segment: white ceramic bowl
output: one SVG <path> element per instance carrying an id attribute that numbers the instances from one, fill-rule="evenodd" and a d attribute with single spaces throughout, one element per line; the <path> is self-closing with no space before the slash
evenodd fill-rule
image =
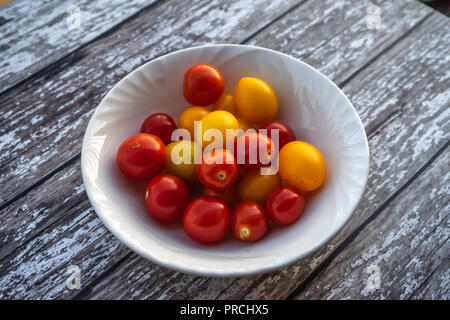
<path id="1" fill-rule="evenodd" d="M 86 192 L 97 214 L 112 233 L 135 252 L 161 265 L 183 272 L 220 277 L 239 276 L 265 272 L 293 263 L 320 248 L 338 232 L 350 218 L 364 192 L 369 170 L 369 153 L 367 140 L 363 126 L 353 106 L 340 89 L 326 77 L 310 66 L 285 54 L 258 47 L 238 45 L 208 45 L 177 51 L 150 61 L 128 75 L 112 88 L 97 108 L 90 121 L 83 141 L 81 165 Z M 164 112 L 170 114 L 175 120 L 188 105 L 182 95 L 182 81 L 184 73 L 190 66 L 201 63 L 211 64 L 219 69 L 224 77 L 226 85 L 225 92 L 233 93 L 238 80 L 245 76 L 258 77 L 269 83 L 277 95 L 280 107 L 278 119 L 287 123 L 295 130 L 298 139 L 311 143 L 321 151 L 327 164 L 327 176 L 325 184 L 319 191 L 307 196 L 307 205 L 304 215 L 295 223 L 286 227 L 275 227 L 258 243 L 248 243 L 236 240 L 230 234 L 220 243 L 206 245 L 193 242 L 183 231 L 181 222 L 169 225 L 158 223 L 147 215 L 144 205 L 143 194 L 144 183 L 136 183 L 127 179 L 120 173 L 115 161 L 116 150 L 124 139 L 137 133 L 144 119 L 154 112 Z"/>

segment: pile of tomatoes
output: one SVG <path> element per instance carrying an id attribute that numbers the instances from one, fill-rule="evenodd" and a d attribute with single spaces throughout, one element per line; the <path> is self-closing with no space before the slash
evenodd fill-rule
<path id="1" fill-rule="evenodd" d="M 274 90 L 263 80 L 251 77 L 241 78 L 233 95 L 224 93 L 224 80 L 222 75 L 214 66 L 202 64 L 193 66 L 185 72 L 183 86 L 183 94 L 190 106 L 179 116 L 177 124 L 169 115 L 162 113 L 152 114 L 143 122 L 139 133 L 126 139 L 117 150 L 117 162 L 121 171 L 130 178 L 149 181 L 144 196 L 145 206 L 150 216 L 162 222 L 172 222 L 182 218 L 183 228 L 189 237 L 200 242 L 214 242 L 223 238 L 230 228 L 236 238 L 247 241 L 256 241 L 267 233 L 271 221 L 276 224 L 286 225 L 294 222 L 302 215 L 305 205 L 305 199 L 302 193 L 318 189 L 323 184 L 326 174 L 326 165 L 321 153 L 309 143 L 298 141 L 292 128 L 285 123 L 275 120 L 279 109 L 278 101 Z M 172 141 L 176 129 L 185 129 L 180 141 Z M 231 137 L 231 145 L 226 132 L 230 129 L 242 133 Z M 213 142 L 221 142 L 221 148 L 208 150 Z M 208 129 L 214 129 L 219 136 L 208 136 Z M 197 195 L 200 186 L 201 196 Z M 201 127 L 193 126 L 201 123 Z"/>

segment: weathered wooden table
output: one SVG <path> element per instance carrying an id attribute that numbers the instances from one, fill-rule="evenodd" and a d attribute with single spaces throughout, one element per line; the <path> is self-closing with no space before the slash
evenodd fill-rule
<path id="1" fill-rule="evenodd" d="M 450 299 L 449 222 L 450 149 L 450 19 L 417 1 L 313 0 L 157 1 L 80 0 L 71 8 L 72 1 L 44 1 L 16 0 L 0 8 L 0 186 L 0 299 L 131 299 L 240 299 L 244 298 L 277 299 L 384 299 Z M 174 272 L 143 259 L 122 245 L 100 222 L 86 197 L 80 171 L 80 154 L 82 138 L 89 119 L 101 99 L 118 80 L 145 62 L 171 51 L 205 43 L 243 43 L 262 46 L 290 54 L 317 68 L 339 85 L 353 102 L 365 126 L 371 150 L 371 171 L 365 195 L 351 220 L 339 234 L 318 252 L 296 264 L 268 274 L 236 279 L 213 279 Z M 67 285 L 77 267 L 81 270 L 80 289 Z"/>

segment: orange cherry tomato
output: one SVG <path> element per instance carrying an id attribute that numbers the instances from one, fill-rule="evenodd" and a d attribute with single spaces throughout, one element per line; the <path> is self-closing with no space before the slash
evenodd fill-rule
<path id="1" fill-rule="evenodd" d="M 281 179 L 278 174 L 270 175 L 260 175 L 260 169 L 256 169 L 249 172 L 240 180 L 239 189 L 239 196 L 242 201 L 252 201 L 257 202 L 264 205 L 267 197 L 272 191 L 281 185 Z"/>
<path id="2" fill-rule="evenodd" d="M 235 107 L 233 95 L 229 94 L 224 94 L 213 104 L 212 108 L 214 111 L 217 110 L 221 110 L 229 112 L 234 115 L 236 116 L 237 112 L 236 105 Z"/>
<path id="3" fill-rule="evenodd" d="M 224 79 L 220 72 L 213 66 L 205 64 L 200 64 L 193 66 L 187 70 L 184 76 L 183 89 L 183 93 L 186 100 L 192 105 L 207 106 L 212 104 L 217 101 L 224 91 Z"/>
<path id="4" fill-rule="evenodd" d="M 178 120 L 177 128 L 182 129 L 180 128 L 185 129 L 189 131 L 191 138 L 191 140 L 194 140 L 194 127 L 195 121 L 201 121 L 203 117 L 209 113 L 209 110 L 203 107 L 198 106 L 194 106 L 185 110 L 180 116 Z"/>
<path id="5" fill-rule="evenodd" d="M 248 130 L 249 129 L 254 129 L 252 125 L 245 119 L 241 117 L 239 117 L 237 118 L 238 122 L 238 127 L 244 131 L 244 132 Z"/>
<path id="6" fill-rule="evenodd" d="M 260 79 L 251 77 L 245 77 L 240 79 L 235 92 L 235 104 L 240 114 L 251 123 L 260 124 L 272 121 L 276 116 L 278 112 L 278 101 L 275 93 L 271 87 L 267 83 Z"/>
<path id="7" fill-rule="evenodd" d="M 229 139 L 234 139 L 229 143 L 234 143 L 235 131 L 238 127 L 238 121 L 231 113 L 221 110 L 217 111 L 213 111 L 204 116 L 201 121 L 201 130 L 197 130 L 196 134 L 197 136 L 197 141 L 202 144 L 203 148 L 214 142 L 216 138 L 215 133 L 219 134 L 222 139 L 221 143 L 222 148 L 227 148 L 227 131 L 228 129 L 232 130 L 233 136 Z M 212 134 L 212 136 L 208 136 L 208 134 Z"/>
<path id="8" fill-rule="evenodd" d="M 288 143 L 280 150 L 279 157 L 279 173 L 282 179 L 288 184 L 293 186 L 302 191 L 312 191 L 318 189 L 324 183 L 326 175 L 326 165 L 323 157 L 319 150 L 310 144 L 303 141 L 294 141 Z"/>

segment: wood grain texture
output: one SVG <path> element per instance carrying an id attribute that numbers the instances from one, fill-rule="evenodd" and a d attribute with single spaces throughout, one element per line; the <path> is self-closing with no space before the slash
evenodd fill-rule
<path id="1" fill-rule="evenodd" d="M 448 257 L 447 259 L 447 263 L 441 263 L 428 277 L 425 281 L 413 294 L 410 298 L 413 299 L 425 299 L 423 300 L 436 299 L 449 300 L 450 298 L 449 290 L 450 284 L 450 268 L 448 264 Z M 448 256 L 448 251 L 446 253 Z"/>
<path id="2" fill-rule="evenodd" d="M 425 170 L 361 232 L 347 246 L 295 299 L 409 299 L 438 267 L 450 269 L 450 227 L 449 223 L 450 211 L 450 162 L 450 148 L 448 148 Z M 447 288 L 441 294 L 434 297 L 444 299 L 449 297 L 450 288 L 447 280 Z M 425 192 L 427 196 L 418 196 Z M 439 294 L 436 289 L 433 294 Z"/>
<path id="3" fill-rule="evenodd" d="M 85 201 L 64 211 L 64 218 L 57 221 L 50 232 L 42 232 L 29 241 L 25 247 L 15 252 L 6 259 L 2 260 L 0 264 L 0 282 L 1 288 L 0 299 L 61 299 L 69 296 L 74 292 L 67 289 L 66 282 L 69 276 L 66 272 L 69 266 L 76 265 L 82 270 L 81 277 L 82 283 L 87 282 L 107 270 L 110 266 L 111 259 L 107 259 L 111 255 L 119 255 L 124 256 L 129 251 L 109 233 L 98 219 L 89 203 Z"/>
<path id="4" fill-rule="evenodd" d="M 324 29 L 331 30 L 339 29 L 336 26 L 342 26 L 342 21 L 345 21 L 348 29 L 352 29 L 360 38 L 363 34 L 372 41 L 365 41 L 377 46 L 388 46 L 390 42 L 384 42 L 380 43 L 377 39 L 385 39 L 385 31 L 375 34 L 370 30 L 366 28 L 365 19 L 365 9 L 369 4 L 369 2 L 357 2 L 361 5 L 355 10 L 353 3 L 346 1 L 344 6 L 336 4 L 334 0 L 328 1 L 329 10 L 322 10 L 323 7 L 318 8 L 317 4 L 313 2 L 308 2 L 292 12 L 280 21 L 264 31 L 259 37 L 265 45 L 265 38 L 272 39 L 273 35 L 272 29 L 283 30 L 286 19 L 290 24 L 293 20 L 298 21 L 305 21 L 300 25 L 295 25 L 296 29 L 302 30 L 307 35 L 315 32 L 312 27 L 324 28 L 321 21 L 331 24 Z M 52 134 L 46 141 L 47 145 L 44 150 L 51 150 L 50 155 L 42 154 L 42 151 L 37 149 L 42 143 L 20 155 L 23 160 L 20 172 L 24 175 L 16 177 L 15 172 L 7 171 L 12 168 L 7 166 L 4 170 L 4 179 L 11 179 L 11 175 L 13 175 L 18 186 L 24 188 L 17 179 L 31 179 L 34 174 L 38 175 L 35 179 L 42 177 L 44 168 L 37 165 L 30 168 L 28 164 L 35 162 L 30 154 L 33 150 L 38 153 L 39 160 L 48 170 L 52 170 L 58 166 L 59 161 L 64 160 L 75 155 L 79 150 L 79 145 L 67 150 L 68 154 L 64 153 L 66 143 L 72 145 L 74 133 L 77 133 L 78 143 L 81 144 L 81 140 L 84 128 L 84 124 L 79 126 L 80 121 L 87 120 L 87 116 L 86 119 L 77 118 L 74 124 L 70 125 L 70 133 L 67 137 L 59 133 L 56 140 Z M 391 6 L 392 2 L 388 2 L 388 6 L 383 8 L 385 11 L 404 14 L 409 17 L 408 23 L 396 22 L 399 20 L 391 19 L 392 23 L 385 23 L 389 28 L 390 32 L 397 33 L 401 30 L 405 32 L 411 27 L 411 23 L 416 22 L 423 18 L 425 13 L 416 14 L 415 6 L 408 5 L 396 8 Z M 341 30 L 336 34 L 331 34 L 336 38 L 335 42 L 338 47 L 344 47 L 349 33 Z M 12 248 L 27 240 L 34 233 L 25 233 L 21 239 L 13 244 L 6 244 L 0 252 L 12 250 Z M 327 47 L 329 51 L 323 50 L 323 61 L 329 61 L 334 62 L 333 54 L 336 50 L 335 46 Z M 371 45 L 367 45 L 354 52 L 356 56 L 373 51 Z M 285 38 L 279 38 L 272 41 L 272 45 L 277 49 L 281 42 L 284 43 Z M 354 61 L 348 57 L 339 66 L 341 70 L 345 70 L 347 66 L 346 62 Z M 325 44 L 316 40 L 307 47 L 312 47 L 316 46 L 319 48 Z M 4 222 L 4 229 L 14 230 L 14 226 Z M 42 221 L 41 227 L 46 226 L 46 219 L 44 215 L 39 214 Z M 304 33 L 296 33 L 294 40 L 298 44 L 297 39 L 302 37 Z M 31 126 L 34 132 L 40 130 L 40 126 Z M 24 215 L 22 223 L 27 224 L 28 219 Z M 326 20 L 328 16 L 336 17 L 330 21 Z M 11 182 L 3 187 L 10 188 L 12 184 Z M 52 114 L 42 115 L 51 119 Z M 371 123 L 374 119 L 370 119 L 367 123 Z M 12 220 L 19 218 L 7 218 Z M 303 46 L 306 42 L 301 42 Z M 10 164 L 15 165 L 14 161 Z M 390 109 L 391 105 L 386 107 Z M 370 91 L 366 94 L 370 95 Z M 32 230 L 29 226 L 28 230 Z M 342 42 L 338 41 L 340 38 Z M 338 78 L 337 81 L 342 80 Z"/>
<path id="5" fill-rule="evenodd" d="M 157 0 L 142 0 L 122 1 L 118 0 L 98 1 L 83 0 L 74 2 L 69 0 L 57 1 L 46 1 L 16 0 L 0 10 L 0 16 L 10 22 L 0 26 L 0 86 L 0 92 L 9 88 L 33 74 L 96 38 Z M 80 28 L 69 28 L 68 23 L 76 21 L 70 18 L 73 13 L 69 8 L 76 4 L 80 11 Z"/>
<path id="6" fill-rule="evenodd" d="M 1 218 L 3 222 L 0 235 L 2 242 L 0 273 L 0 287 L 4 288 L 0 297 L 18 298 L 23 297 L 70 297 L 73 293 L 65 289 L 65 263 L 84 265 L 93 273 L 84 274 L 82 279 L 88 283 L 101 274 L 124 256 L 120 249 L 124 247 L 111 235 L 107 235 L 107 231 L 92 211 L 85 195 L 79 170 L 79 146 L 76 146 L 75 152 L 71 151 L 69 165 L 65 161 L 62 167 L 55 171 L 56 164 L 47 163 L 47 173 L 44 179 L 21 195 L 20 200 L 3 207 Z M 301 3 L 300 1 L 285 1 L 275 2 L 261 9 L 261 4 L 253 1 L 251 5 L 244 1 L 224 4 L 217 2 L 199 2 L 189 10 L 185 9 L 192 2 L 185 1 L 169 4 L 163 3 L 141 19 L 136 19 L 125 25 L 121 33 L 98 41 L 91 49 L 96 52 L 90 56 L 91 62 L 97 59 L 95 54 L 102 50 L 107 57 L 112 52 L 109 46 L 120 49 L 116 54 L 122 59 L 116 62 L 123 67 L 122 76 L 141 63 L 143 52 L 153 57 L 161 50 L 170 50 L 171 46 L 183 46 L 184 41 L 193 42 L 187 39 L 188 34 L 201 41 L 209 41 L 195 34 L 204 27 L 211 30 L 210 36 L 215 37 L 214 32 L 219 32 L 220 36 L 233 40 L 242 41 L 284 12 Z M 71 141 L 71 136 L 65 135 L 73 129 L 79 131 L 80 139 L 84 129 L 79 123 L 86 125 L 89 115 L 83 114 L 86 110 L 91 110 L 97 104 L 85 105 L 86 109 L 78 109 L 79 105 L 69 99 L 72 111 L 65 110 L 71 120 L 77 122 L 73 127 L 57 132 L 48 140 L 51 144 L 37 152 L 38 157 L 47 151 L 58 153 L 63 151 L 56 145 L 60 140 Z M 55 95 L 54 87 L 48 88 L 49 77 L 58 75 L 62 77 L 59 81 L 66 83 L 68 75 L 72 74 L 73 70 L 62 74 L 47 74 L 34 84 L 39 83 L 44 86 L 39 88 L 27 86 L 30 94 L 38 90 L 39 96 L 48 99 L 50 95 L 41 95 L 43 87 L 52 92 L 50 101 L 58 101 L 58 99 L 74 92 L 70 85 L 66 85 L 66 92 Z M 129 51 L 131 30 L 137 36 L 145 31 L 145 36 L 159 34 L 159 38 L 142 43 L 143 38 L 134 42 L 141 51 L 135 53 L 136 60 L 131 64 L 124 63 L 123 58 Z M 108 254 L 104 252 L 92 259 L 90 255 L 99 253 L 86 243 L 87 240 L 102 243 L 96 238 L 103 227 L 103 233 L 100 237 L 107 240 L 106 245 L 112 250 Z M 89 87 L 93 90 L 100 90 L 100 82 L 91 87 L 85 71 L 97 67 L 96 63 L 85 66 L 83 61 L 79 66 L 83 69 L 77 76 L 84 90 Z M 47 111 L 54 110 L 54 105 L 49 109 L 41 105 L 36 114 L 37 118 L 29 117 L 26 125 L 33 125 L 35 129 L 42 125 L 37 119 L 48 115 Z M 2 119 L 7 123 L 17 127 L 18 121 L 10 119 L 11 112 L 21 111 L 14 108 L 20 104 L 6 104 L 8 110 Z M 30 168 L 35 172 L 39 171 L 34 164 L 26 159 L 27 155 L 22 154 L 23 168 Z M 100 73 L 109 79 L 111 87 L 118 79 L 111 79 L 109 70 L 92 71 L 91 76 Z M 59 259 L 58 254 L 68 255 L 56 264 L 56 269 L 51 257 Z M 47 275 L 53 281 L 43 281 L 41 277 L 36 277 L 36 272 Z M 102 89 L 98 93 L 97 100 L 107 92 Z M 65 219 L 75 216 L 84 222 Z M 28 260 L 30 264 L 21 264 L 18 260 Z M 60 72 L 67 67 L 67 63 L 62 63 Z M 105 63 L 110 64 L 113 59 L 110 55 Z M 203 25 L 195 25 L 195 20 L 201 20 Z M 75 120 L 83 113 L 82 122 Z M 15 173 L 4 171 L 4 176 Z M 117 42 L 118 38 L 122 44 L 121 50 Z M 83 198 L 83 203 L 79 202 L 80 194 Z M 52 232 L 53 228 L 57 228 L 58 232 Z M 7 142 L 4 135 L 1 141 Z M 76 116 L 70 115 L 75 110 Z M 149 47 L 155 46 L 152 52 Z M 23 101 L 31 101 L 30 97 Z M 97 265 L 104 270 L 99 271 Z M 11 95 L 12 102 L 16 99 Z M 48 236 L 49 230 L 53 236 Z M 98 259 L 104 259 L 100 264 Z"/>
<path id="7" fill-rule="evenodd" d="M 73 157 L 79 152 L 85 127 L 95 107 L 111 86 L 131 69 L 123 70 L 124 66 L 130 66 L 122 60 L 129 56 L 140 61 L 153 52 L 164 49 L 164 45 L 157 41 L 148 44 L 145 22 L 157 18 L 144 16 L 143 21 L 124 26 L 121 34 L 96 42 L 94 53 L 75 63 L 68 70 L 66 64 L 61 65 L 62 71 L 53 76 L 48 75 L 32 82 L 27 86 L 13 91 L 0 97 L 0 106 L 9 106 L 0 110 L 0 135 L 1 139 L 0 170 L 0 201 L 5 202 L 14 198 L 63 163 Z M 393 5 L 390 0 L 382 4 L 382 9 L 389 14 L 383 24 L 384 29 L 378 32 L 368 29 L 366 23 L 366 8 L 370 5 L 371 1 L 340 1 L 328 0 L 321 5 L 314 2 L 307 2 L 269 29 L 263 31 L 257 40 L 263 45 L 277 50 L 284 47 L 291 48 L 294 54 L 299 51 L 298 47 L 320 50 L 326 44 L 321 53 L 314 56 L 317 61 L 330 61 L 333 67 L 325 66 L 326 71 L 336 67 L 333 80 L 339 83 L 345 79 L 339 76 L 349 69 L 359 57 L 369 57 L 374 48 L 386 48 L 395 40 L 395 36 L 405 32 L 428 14 L 429 10 L 417 10 L 417 4 L 414 0 L 401 5 Z M 339 48 L 346 48 L 349 37 L 366 37 L 364 44 L 346 55 L 344 60 L 336 64 L 335 52 Z M 153 32 L 157 33 L 159 28 L 167 28 L 167 20 L 177 13 L 177 9 L 165 4 L 155 14 L 161 21 L 157 20 Z M 283 33 L 283 37 L 274 38 L 273 30 L 286 30 L 286 24 L 295 21 L 294 45 L 285 44 L 290 38 L 290 33 Z M 176 47 L 181 38 L 191 32 L 183 29 L 182 33 L 171 34 L 168 43 Z M 141 26 L 143 34 L 136 33 L 136 41 L 129 42 L 122 35 Z M 317 32 L 319 34 L 329 34 L 334 40 L 331 45 L 319 37 L 310 37 Z M 254 29 L 250 28 L 237 42 L 245 39 Z M 161 16 L 159 12 L 174 12 L 168 17 Z M 218 40 L 211 35 L 205 42 Z M 216 34 L 226 37 L 228 32 L 226 28 L 223 33 Z M 350 30 L 344 33 L 340 32 L 344 26 Z M 394 15 L 402 15 L 405 19 L 396 19 Z M 233 41 L 237 35 L 230 32 L 233 38 L 227 39 Z M 224 8 L 225 12 L 232 14 L 229 8 Z M 134 52 L 130 52 L 129 47 L 136 48 Z M 207 17 L 202 17 L 206 24 L 208 23 Z M 135 61 L 131 67 L 139 64 Z M 182 21 L 184 14 L 178 18 Z M 239 26 L 239 18 L 235 21 Z M 215 17 L 214 10 L 211 19 Z M 14 120 L 9 119 L 14 114 Z M 111 66 L 104 67 L 105 63 Z"/>
<path id="8" fill-rule="evenodd" d="M 64 217 L 66 212 L 81 202 L 86 201 L 86 195 L 80 172 L 80 162 L 78 158 L 77 161 L 73 161 L 66 169 L 59 172 L 49 179 L 41 186 L 30 191 L 24 198 L 19 201 L 15 202 L 6 208 L 0 211 L 0 259 L 5 257 L 15 250 L 20 244 L 29 240 L 38 234 L 44 229 Z"/>
<path id="9" fill-rule="evenodd" d="M 391 1 L 383 2 L 379 4 L 382 19 L 380 29 L 368 29 L 367 24 L 367 18 L 366 9 L 373 3 L 362 1 L 357 4 L 353 2 L 336 2 L 330 3 L 330 7 L 336 9 L 323 11 L 326 15 L 320 20 L 304 25 L 303 21 L 307 20 L 308 11 L 305 12 L 299 9 L 297 14 L 292 14 L 274 24 L 271 29 L 261 33 L 251 40 L 250 43 L 257 44 L 290 54 L 303 60 L 318 69 L 341 87 L 352 78 L 363 68 L 386 50 L 408 35 L 416 28 L 433 12 L 426 6 L 413 1 L 406 1 L 401 4 Z M 395 111 L 399 111 L 402 104 L 402 96 L 396 96 L 385 105 L 373 109 L 368 113 L 366 108 L 360 115 L 361 119 L 366 123 L 366 131 L 372 131 Z M 383 95 L 383 91 L 389 84 L 383 83 L 381 89 L 366 96 L 370 101 L 375 96 Z M 364 105 L 367 101 L 357 101 L 360 105 Z M 407 88 L 402 88 L 402 92 L 408 92 Z M 317 10 L 324 10 L 322 6 Z M 370 89 L 377 89 L 374 85 Z M 402 16 L 406 19 L 397 19 Z M 281 34 L 278 30 L 284 30 Z"/>
<path id="10" fill-rule="evenodd" d="M 282 298 L 287 296 L 297 285 L 303 281 L 355 230 L 367 219 L 377 212 L 378 208 L 391 199 L 402 186 L 415 177 L 416 172 L 449 140 L 449 98 L 448 91 L 442 91 L 450 81 L 444 67 L 439 74 L 434 72 L 434 64 L 446 46 L 440 43 L 446 32 L 442 24 L 448 23 L 444 20 L 433 26 L 423 25 L 386 55 L 386 60 L 380 60 L 364 70 L 344 87 L 344 91 L 353 92 L 354 101 L 362 98 L 371 93 L 373 78 L 369 76 L 377 69 L 377 81 L 391 83 L 386 94 L 374 96 L 368 104 L 356 105 L 358 110 L 368 108 L 375 109 L 386 104 L 387 100 L 397 99 L 402 92 L 403 83 L 394 84 L 402 71 L 399 67 L 395 72 L 393 66 L 399 65 L 407 56 L 405 61 L 417 66 L 425 66 L 417 72 L 429 71 L 420 76 L 414 73 L 403 81 L 411 81 L 411 87 L 420 93 L 411 95 L 411 100 L 405 100 L 406 104 L 400 113 L 380 128 L 374 130 L 369 142 L 372 156 L 372 166 L 366 195 L 352 219 L 341 233 L 324 248 L 304 261 L 271 274 L 234 280 L 230 279 L 212 279 L 193 277 L 172 273 L 172 277 L 178 280 L 183 279 L 182 285 L 179 280 L 176 285 L 166 286 L 159 293 L 150 278 L 154 276 L 154 265 L 137 256 L 133 256 L 134 262 L 127 261 L 91 290 L 90 298 L 106 298 L 130 296 L 137 298 L 207 298 L 211 299 L 234 298 Z M 415 41 L 419 41 L 423 49 L 415 51 L 414 64 L 411 56 L 406 53 Z M 429 36 L 429 30 L 443 30 L 433 40 Z M 426 79 L 432 75 L 439 79 L 431 84 Z M 134 275 L 128 276 L 132 270 Z"/>
<path id="11" fill-rule="evenodd" d="M 65 290 L 65 268 L 71 264 L 83 265 L 83 287 L 87 290 L 77 294 L 94 298 L 104 297 L 169 298 L 189 297 L 194 298 L 249 298 L 253 297 L 266 298 L 281 298 L 287 296 L 297 284 L 307 277 L 316 266 L 328 256 L 346 234 L 314 256 L 298 264 L 267 275 L 238 279 L 211 279 L 176 273 L 154 265 L 128 252 L 104 228 L 94 214 L 82 209 L 90 206 L 85 198 L 82 204 L 76 205 L 76 211 L 83 216 L 83 232 L 76 232 L 81 220 L 60 219 L 46 228 L 41 227 L 38 235 L 32 236 L 31 240 L 10 253 L 5 259 L 1 260 L 2 278 L 8 279 L 0 285 L 5 287 L 1 297 L 50 297 L 69 298 L 78 293 Z M 375 131 L 370 141 L 372 154 L 375 164 L 369 187 L 368 194 L 373 196 L 371 201 L 366 200 L 355 215 L 358 219 L 352 222 L 351 228 L 347 230 L 347 235 L 375 210 L 371 203 L 383 203 L 405 183 L 413 177 L 415 173 L 447 139 L 445 121 L 448 117 L 445 107 L 448 102 L 445 98 L 436 99 L 428 111 L 416 118 L 416 113 L 420 114 L 423 103 L 435 97 L 441 88 L 436 83 L 428 87 L 423 95 L 412 96 L 404 112 L 395 117 L 389 123 Z M 442 29 L 442 21 L 423 30 L 423 26 L 410 35 L 415 37 L 409 41 L 405 39 L 398 50 L 393 50 L 388 57 L 395 66 L 403 57 L 404 51 L 412 42 L 421 40 L 426 30 Z M 437 44 L 443 33 L 438 33 L 435 39 L 430 39 L 423 44 L 423 50 L 416 53 L 414 63 L 420 63 L 437 55 L 442 48 Z M 364 73 L 364 70 L 345 87 L 345 91 L 361 86 L 367 89 L 355 90 L 354 98 L 370 94 L 371 79 L 364 81 L 373 70 Z M 387 95 L 380 98 L 374 97 L 369 105 L 356 105 L 357 109 L 368 108 L 377 108 L 386 99 L 397 97 L 399 87 L 391 86 Z M 388 65 L 378 75 L 382 81 L 391 82 L 403 72 L 400 68 L 394 74 Z M 36 269 L 45 269 L 40 279 L 51 276 L 52 282 L 39 281 L 32 276 L 23 276 L 23 269 L 34 273 Z M 55 204 L 45 215 L 71 216 L 66 211 L 56 207 L 57 201 L 48 201 Z M 414 80 L 417 88 L 425 87 L 429 72 Z M 31 259 L 35 256 L 44 257 L 48 260 L 58 260 L 57 268 L 52 268 L 52 263 Z M 22 204 L 33 201 L 38 205 L 42 200 L 37 195 L 34 201 L 30 193 L 30 198 L 23 200 Z M 51 188 L 55 181 L 42 184 L 36 192 Z M 103 245 L 92 252 L 88 248 L 99 241 Z M 13 279 L 29 279 L 22 283 L 18 280 L 13 287 L 7 285 Z M 443 72 L 436 74 L 437 80 L 448 81 Z M 384 61 L 374 62 L 373 68 L 377 69 L 385 65 Z M 395 155 L 398 150 L 402 151 L 402 159 L 399 163 Z M 65 230 L 56 237 L 50 236 L 56 232 L 52 228 Z M 422 149 L 408 147 L 416 143 L 420 144 Z M 101 260 L 101 268 L 96 268 L 91 272 L 92 267 L 97 265 Z M 76 247 L 73 253 L 65 248 Z M 66 192 L 76 194 L 75 188 Z M 365 125 L 369 125 L 370 117 L 365 120 Z M 408 166 L 413 158 L 416 164 Z M 408 167 L 404 172 L 398 169 L 403 167 Z M 89 286 L 89 282 L 94 280 L 93 287 Z M 82 185 L 80 180 L 73 185 Z M 87 236 L 91 242 L 83 241 Z M 379 142 L 390 141 L 387 145 Z M 426 137 L 436 137 L 433 141 Z M 378 178 L 384 183 L 376 183 Z M 429 70 L 429 65 L 426 65 L 425 70 Z M 84 256 L 89 251 L 89 257 Z M 105 272 L 102 278 L 97 278 Z"/>
<path id="12" fill-rule="evenodd" d="M 143 63 L 164 53 L 194 45 L 215 42 L 241 42 L 262 28 L 268 23 L 292 7 L 299 4 L 302 0 L 282 1 L 272 1 L 270 5 L 263 5 L 263 0 L 249 2 L 244 0 L 229 2 L 201 0 L 195 2 L 184 0 L 157 4 L 151 11 L 126 23 L 117 31 L 76 52 L 50 71 L 0 96 L 0 189 L 0 202 L 3 203 L 12 199 L 80 152 L 82 139 L 88 120 L 101 99 L 118 80 Z"/>

